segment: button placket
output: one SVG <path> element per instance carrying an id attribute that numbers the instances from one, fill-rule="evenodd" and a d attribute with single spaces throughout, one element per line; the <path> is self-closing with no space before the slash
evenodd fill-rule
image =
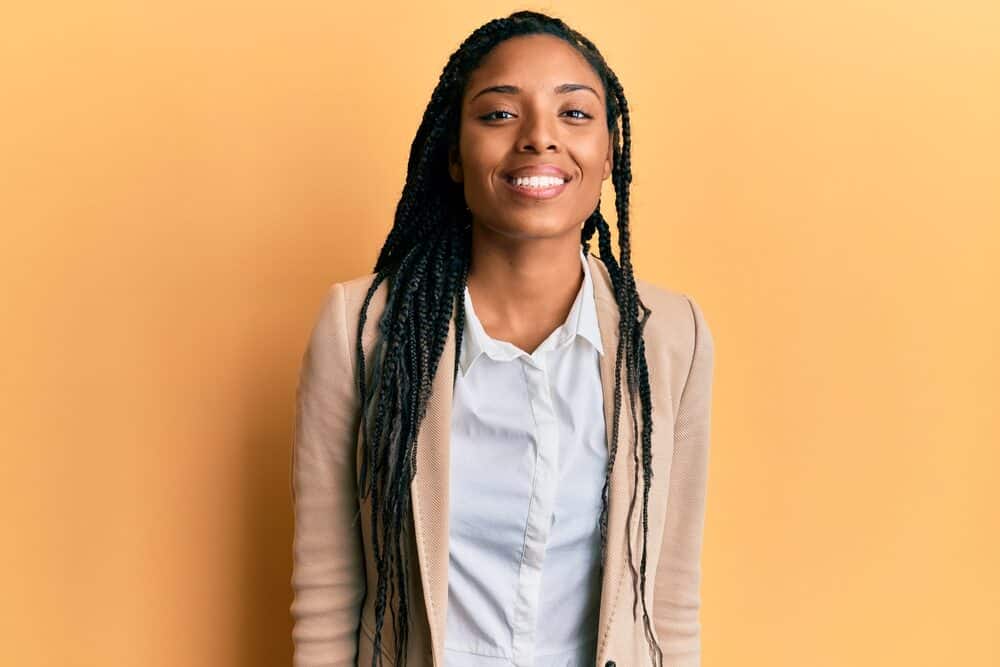
<path id="1" fill-rule="evenodd" d="M 518 586 L 513 633 L 513 656 L 517 667 L 530 667 L 533 663 L 541 577 L 547 543 L 549 538 L 557 489 L 557 472 L 559 463 L 559 441 L 558 422 L 550 392 L 548 372 L 543 354 L 538 364 L 534 357 L 522 358 L 530 404 L 535 423 L 536 443 L 535 467 Z"/>

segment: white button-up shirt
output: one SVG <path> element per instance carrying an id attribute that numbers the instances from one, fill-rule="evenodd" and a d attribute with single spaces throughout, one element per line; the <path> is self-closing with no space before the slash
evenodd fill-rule
<path id="1" fill-rule="evenodd" d="M 449 591 L 445 645 L 447 667 L 591 667 L 595 659 L 600 590 L 600 527 L 601 496 L 608 458 L 599 355 L 603 354 L 589 265 L 581 247 L 583 281 L 568 317 L 531 355 L 510 343 L 489 337 L 476 316 L 468 288 L 465 292 L 466 319 L 454 392 L 451 430 Z"/>

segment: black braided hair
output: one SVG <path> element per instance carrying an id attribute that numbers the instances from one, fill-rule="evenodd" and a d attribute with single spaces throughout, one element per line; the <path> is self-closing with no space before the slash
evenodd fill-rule
<path id="1" fill-rule="evenodd" d="M 651 311 L 641 302 L 636 289 L 630 254 L 629 210 L 630 162 L 630 124 L 627 102 L 620 82 L 593 43 L 559 19 L 532 11 L 519 11 L 481 25 L 449 56 L 411 145 L 406 180 L 391 229 L 376 261 L 374 278 L 363 303 L 357 327 L 358 388 L 363 419 L 359 496 L 371 499 L 371 529 L 377 584 L 374 594 L 375 625 L 372 667 L 382 664 L 381 639 L 386 606 L 392 612 L 396 665 L 405 665 L 408 624 L 407 545 L 411 511 L 410 484 L 416 472 L 416 440 L 453 314 L 456 320 L 456 346 L 453 382 L 458 370 L 465 316 L 463 300 L 471 253 L 471 213 L 466 206 L 462 184 L 451 181 L 447 167 L 449 146 L 458 144 L 462 100 L 469 75 L 495 46 L 514 36 L 545 34 L 559 37 L 578 50 L 598 74 L 604 86 L 608 128 L 613 140 L 613 170 L 620 262 L 612 252 L 610 228 L 598 206 L 583 223 L 580 239 L 584 253 L 589 253 L 592 234 L 598 231 L 600 256 L 609 273 L 620 314 L 618 347 L 616 352 L 613 427 L 600 516 L 602 572 L 607 548 L 608 490 L 617 452 L 621 402 L 621 370 L 625 364 L 634 436 L 637 432 L 636 397 L 641 401 L 642 421 L 641 440 L 643 485 L 641 562 L 637 574 L 632 552 L 631 527 L 638 486 L 639 450 L 633 439 L 633 456 L 636 466 L 628 518 L 628 561 L 636 594 L 632 618 L 641 599 L 644 628 L 653 665 L 662 665 L 662 652 L 653 633 L 645 599 L 647 538 L 649 488 L 653 475 L 651 449 L 651 404 L 642 330 Z M 383 281 L 388 279 L 388 293 L 373 354 L 372 387 L 367 386 L 362 336 L 372 296 Z M 397 596 L 399 615 L 391 601 Z"/>

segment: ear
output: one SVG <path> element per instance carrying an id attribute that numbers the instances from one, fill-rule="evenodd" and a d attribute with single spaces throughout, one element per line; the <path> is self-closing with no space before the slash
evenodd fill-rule
<path id="1" fill-rule="evenodd" d="M 459 183 L 463 181 L 463 171 L 461 161 L 460 152 L 457 146 L 453 144 L 449 146 L 448 157 L 448 167 L 450 176 L 454 182 Z"/>
<path id="2" fill-rule="evenodd" d="M 602 177 L 602 180 L 606 180 L 611 175 L 613 168 L 613 142 L 614 138 L 613 134 L 609 133 L 609 137 L 608 148 L 604 165 Z"/>

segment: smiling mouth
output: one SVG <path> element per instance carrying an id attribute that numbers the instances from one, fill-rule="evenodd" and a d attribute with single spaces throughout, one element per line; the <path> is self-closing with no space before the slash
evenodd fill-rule
<path id="1" fill-rule="evenodd" d="M 564 191 L 571 178 L 565 179 L 546 175 L 542 176 L 522 178 L 515 178 L 508 176 L 504 176 L 504 181 L 513 193 L 529 199 L 550 199 L 557 196 Z"/>

